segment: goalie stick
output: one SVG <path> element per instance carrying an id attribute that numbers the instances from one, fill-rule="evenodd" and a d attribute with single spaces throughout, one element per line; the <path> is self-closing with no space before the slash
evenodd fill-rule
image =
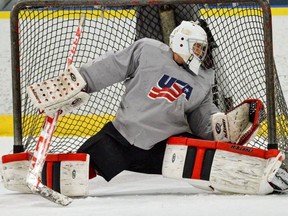
<path id="1" fill-rule="evenodd" d="M 72 201 L 72 199 L 49 188 L 43 184 L 41 182 L 40 176 L 46 159 L 49 148 L 58 119 L 58 118 L 61 113 L 59 109 L 54 116 L 46 116 L 44 122 L 41 132 L 36 145 L 36 148 L 33 154 L 26 179 L 26 182 L 32 193 L 37 194 L 55 203 L 65 206 L 69 205 Z M 85 16 L 82 16 L 78 25 L 72 46 L 69 52 L 67 61 L 66 68 L 72 64 L 74 55 L 79 41 L 83 24 L 84 26 Z"/>

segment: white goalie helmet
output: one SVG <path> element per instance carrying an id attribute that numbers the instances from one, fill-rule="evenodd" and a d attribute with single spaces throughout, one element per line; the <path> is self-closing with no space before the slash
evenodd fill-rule
<path id="1" fill-rule="evenodd" d="M 169 45 L 173 52 L 177 53 L 181 57 L 182 57 L 185 63 L 183 65 L 186 70 L 191 71 L 198 76 L 199 69 L 202 62 L 204 60 L 207 53 L 208 44 L 207 39 L 207 35 L 203 28 L 199 26 L 196 22 L 190 21 L 182 21 L 180 25 L 175 28 L 170 35 Z"/>

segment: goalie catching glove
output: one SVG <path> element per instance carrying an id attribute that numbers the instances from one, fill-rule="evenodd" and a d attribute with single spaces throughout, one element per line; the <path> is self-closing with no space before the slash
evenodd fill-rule
<path id="1" fill-rule="evenodd" d="M 255 137 L 258 131 L 260 123 L 264 120 L 266 115 L 265 113 L 264 106 L 261 100 L 257 99 L 247 99 L 232 110 L 227 113 L 217 113 L 212 116 L 212 128 L 215 141 L 229 142 L 237 144 L 242 145 L 248 142 Z"/>
<path id="2" fill-rule="evenodd" d="M 59 110 L 60 110 L 61 115 L 65 114 L 79 107 L 83 104 L 87 102 L 89 98 L 89 94 L 88 93 L 81 91 L 86 87 L 86 82 L 72 63 L 67 69 L 60 73 L 59 76 L 42 82 L 33 84 L 28 87 L 27 91 L 28 95 L 35 107 L 39 109 L 44 111 L 47 115 L 52 116 Z"/>

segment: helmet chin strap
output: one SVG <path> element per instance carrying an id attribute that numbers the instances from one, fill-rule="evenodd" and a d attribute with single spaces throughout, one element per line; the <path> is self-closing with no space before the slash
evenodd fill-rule
<path id="1" fill-rule="evenodd" d="M 184 69 L 190 73 L 190 74 L 198 76 L 196 75 L 198 75 L 198 70 L 199 70 L 198 68 L 197 72 L 191 70 L 189 65 L 190 65 L 194 58 L 194 54 L 191 54 L 187 61 L 183 64 Z"/>
<path id="2" fill-rule="evenodd" d="M 184 69 L 192 75 L 194 76 L 197 75 L 195 76 L 199 75 L 197 74 L 190 69 L 188 64 L 186 63 L 184 63 L 183 66 Z"/>

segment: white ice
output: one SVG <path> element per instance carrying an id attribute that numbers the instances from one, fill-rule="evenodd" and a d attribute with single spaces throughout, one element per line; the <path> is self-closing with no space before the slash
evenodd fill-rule
<path id="1" fill-rule="evenodd" d="M 148 175 L 129 172 L 123 172 L 108 183 L 100 177 L 90 180 L 89 187 L 90 195 L 85 198 L 76 198 L 69 206 L 63 207 L 53 203 L 37 195 L 29 194 L 22 194 L 5 189 L 2 180 L 0 183 L 0 216 L 6 216 L 10 215 L 17 216 L 55 216 L 59 215 L 64 216 L 130 216 L 180 216 L 184 215 L 197 216 L 213 216 L 261 216 L 284 215 L 288 215 L 288 195 L 275 195 L 277 194 L 262 196 L 217 194 L 200 190 L 193 187 L 187 183 L 179 181 L 168 179 L 155 175 Z M 13 137 L 0 137 L 0 155 L 12 153 Z"/>

